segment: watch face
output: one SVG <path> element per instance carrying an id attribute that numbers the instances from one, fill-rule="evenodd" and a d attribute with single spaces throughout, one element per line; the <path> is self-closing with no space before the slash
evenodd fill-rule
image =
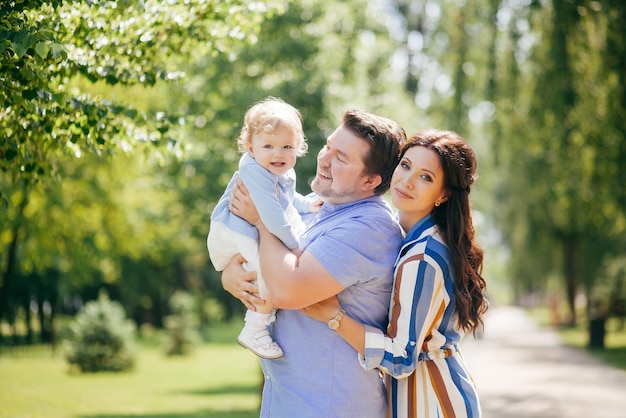
<path id="1" fill-rule="evenodd" d="M 338 313 L 335 317 L 328 321 L 328 325 L 330 329 L 335 330 L 339 328 L 340 322 L 344 315 L 345 315 L 345 311 L 342 309 L 339 314 Z"/>

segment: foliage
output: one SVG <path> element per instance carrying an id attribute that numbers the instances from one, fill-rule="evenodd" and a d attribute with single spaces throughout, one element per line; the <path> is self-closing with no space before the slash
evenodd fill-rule
<path id="1" fill-rule="evenodd" d="M 234 52 L 239 42 L 255 40 L 252 35 L 263 16 L 276 10 L 277 3 L 256 3 L 234 0 L 225 1 L 203 0 L 190 5 L 186 2 L 94 0 L 84 2 L 26 0 L 4 2 L 0 8 L 0 31 L 3 35 L 0 42 L 0 79 L 3 87 L 0 94 L 1 126 L 7 137 L 1 148 L 3 170 L 21 178 L 53 174 L 56 170 L 55 161 L 60 152 L 78 156 L 86 153 L 127 152 L 139 143 L 167 144 L 177 148 L 177 139 L 169 134 L 170 128 L 180 120 L 178 115 L 162 111 L 146 114 L 124 104 L 92 97 L 71 84 L 72 79 L 80 75 L 93 83 L 100 81 L 109 84 L 153 86 L 158 80 L 172 81 L 184 75 L 174 67 L 178 61 L 186 61 L 195 54 L 208 56 Z"/>
<path id="2" fill-rule="evenodd" d="M 6 20 L 0 22 L 7 36 L 1 66 L 3 115 L 0 124 L 12 134 L 0 146 L 7 157 L 0 173 L 0 190 L 7 216 L 0 219 L 3 276 L 0 280 L 0 318 L 14 322 L 29 312 L 31 300 L 54 309 L 37 314 L 50 323 L 57 312 L 73 314 L 102 288 L 123 305 L 133 321 L 162 327 L 169 297 L 180 288 L 205 301 L 199 316 L 204 329 L 215 317 L 238 315 L 244 307 L 221 288 L 218 275 L 209 264 L 205 244 L 210 212 L 236 167 L 238 156 L 235 143 L 245 109 L 257 100 L 274 94 L 301 108 L 311 154 L 298 162 L 299 190 L 305 193 L 316 166 L 314 155 L 347 107 L 357 106 L 391 115 L 398 112 L 398 96 L 390 93 L 396 84 L 387 65 L 393 49 L 381 11 L 365 0 L 322 2 L 311 0 L 261 2 L 200 0 L 196 1 L 97 1 L 81 2 L 14 1 L 15 9 L 1 5 Z M 31 68 L 34 77 L 20 78 L 19 66 Z M 28 97 L 9 93 L 30 90 Z M 35 293 L 39 282 L 48 290 Z"/>
<path id="3" fill-rule="evenodd" d="M 518 302 L 529 294 L 542 294 L 548 291 L 564 294 L 570 308 L 570 321 L 575 321 L 574 299 L 583 291 L 588 298 L 599 297 L 609 278 L 602 266 L 610 259 L 623 258 L 626 229 L 625 171 L 618 168 L 626 162 L 626 128 L 623 122 L 626 109 L 626 33 L 622 22 L 626 15 L 624 1 L 576 1 L 514 2 L 506 0 L 480 0 L 476 2 L 459 2 L 451 0 L 437 3 L 393 1 L 402 19 L 398 32 L 407 52 L 406 89 L 414 94 L 417 106 L 430 114 L 431 122 L 459 131 L 477 149 L 481 178 L 473 201 L 480 211 L 493 219 L 502 236 L 494 240 L 500 248 L 509 248 L 508 270 Z M 496 251 L 487 247 L 486 261 L 493 259 Z"/>
<path id="4" fill-rule="evenodd" d="M 174 293 L 170 299 L 170 306 L 171 314 L 165 317 L 165 324 L 166 336 L 165 351 L 167 355 L 189 355 L 192 351 L 194 346 L 198 344 L 200 340 L 198 329 L 199 323 L 195 309 L 195 303 L 193 298 L 190 294 L 179 291 Z"/>
<path id="5" fill-rule="evenodd" d="M 625 181 L 619 169 L 626 155 L 621 151 L 626 144 L 626 132 L 622 123 L 613 119 L 625 111 L 611 96 L 623 94 L 623 87 L 617 87 L 614 82 L 622 76 L 624 69 L 605 65 L 611 56 L 623 54 L 623 40 L 613 51 L 603 47 L 610 39 L 609 32 L 622 12 L 612 2 L 583 4 L 555 1 L 523 19 L 531 25 L 524 35 L 534 40 L 529 59 L 516 63 L 520 68 L 516 76 L 506 76 L 509 84 L 517 85 L 516 91 L 530 88 L 532 94 L 526 102 L 518 101 L 515 119 L 521 119 L 525 114 L 525 128 L 520 134 L 519 123 L 505 129 L 512 142 L 504 156 L 501 188 L 506 189 L 507 213 L 501 220 L 514 252 L 525 255 L 513 260 L 514 277 L 527 281 L 530 288 L 542 289 L 545 276 L 555 273 L 562 278 L 570 312 L 570 322 L 575 320 L 574 300 L 578 292 L 586 290 L 588 298 L 601 273 L 600 268 L 604 259 L 617 255 L 624 247 L 618 244 L 626 232 L 625 206 L 621 196 L 619 182 Z M 509 113 L 501 115 L 500 124 L 506 126 L 505 118 L 510 118 Z"/>
<path id="6" fill-rule="evenodd" d="M 187 142 L 193 145 L 184 161 L 174 162 L 168 166 L 169 180 L 187 209 L 181 222 L 184 228 L 191 226 L 192 239 L 198 246 L 193 254 L 206 256 L 205 243 L 210 213 L 236 168 L 239 157 L 235 143 L 245 111 L 252 103 L 270 95 L 282 98 L 301 110 L 310 153 L 297 161 L 298 190 L 304 194 L 310 191 L 309 184 L 315 172 L 315 155 L 339 121 L 342 111 L 349 107 L 358 106 L 382 113 L 392 96 L 383 87 L 393 88 L 388 67 L 380 68 L 393 52 L 393 45 L 388 39 L 385 27 L 367 1 L 360 0 L 325 2 L 301 0 L 291 2 L 285 12 L 261 23 L 257 44 L 243 46 L 237 56 L 221 55 L 192 62 L 185 67 L 186 79 L 167 92 L 170 106 L 183 109 L 195 119 L 185 127 Z M 208 301 L 218 300 L 224 305 L 227 318 L 241 312 L 241 303 L 223 291 L 218 276 L 209 263 L 191 271 L 192 277 L 203 277 L 207 291 L 204 295 Z M 394 115 L 396 102 L 392 102 L 386 110 L 388 115 Z M 194 281 L 191 291 L 199 288 Z"/>
<path id="7" fill-rule="evenodd" d="M 133 368 L 136 361 L 134 324 L 126 318 L 124 310 L 119 303 L 110 300 L 102 293 L 98 300 L 89 302 L 81 310 L 72 324 L 70 329 L 71 333 L 68 338 L 68 351 L 66 358 L 69 364 L 77 366 L 81 372 L 126 371 Z"/>
<path id="8" fill-rule="evenodd" d="M 478 232 L 486 247 L 486 263 L 508 255 L 506 267 L 490 271 L 489 283 L 509 276 L 518 301 L 528 294 L 564 293 L 571 305 L 578 292 L 597 299 L 610 288 L 609 261 L 623 258 L 626 229 L 626 171 L 620 169 L 626 160 L 626 61 L 625 6 L 620 0 L 520 2 L 496 0 L 421 2 L 416 1 L 316 0 L 249 2 L 241 0 L 160 1 L 106 0 L 71 2 L 63 1 L 17 0 L 0 3 L 0 115 L 0 155 L 1 242 L 0 317 L 15 323 L 33 303 L 54 309 L 38 311 L 40 322 L 51 323 L 55 312 L 73 313 L 105 287 L 136 322 L 162 326 L 168 300 L 176 289 L 185 290 L 210 307 L 199 311 L 203 327 L 223 311 L 227 318 L 242 312 L 243 305 L 222 290 L 218 275 L 209 264 L 205 244 L 210 212 L 236 167 L 239 156 L 234 145 L 246 107 L 269 95 L 282 97 L 302 111 L 310 153 L 297 162 L 298 188 L 304 194 L 315 171 L 315 154 L 347 107 L 361 107 L 401 121 L 408 133 L 430 126 L 457 130 L 477 151 L 481 178 L 472 192 Z"/>
<path id="9" fill-rule="evenodd" d="M 596 285 L 589 291 L 591 308 L 590 316 L 605 318 L 609 317 L 620 318 L 623 324 L 626 319 L 626 259 L 621 258 L 605 258 L 603 265 L 599 270 L 599 274 L 604 280 L 598 280 Z"/>
<path id="10" fill-rule="evenodd" d="M 0 235 L 2 276 L 0 280 L 0 319 L 13 316 L 18 278 L 33 273 L 47 280 L 48 270 L 61 277 L 57 287 L 72 292 L 77 283 L 66 284 L 67 277 L 93 277 L 107 285 L 119 278 L 121 260 L 141 258 L 141 246 L 119 234 L 127 223 L 116 223 L 120 218 L 150 227 L 149 219 L 138 211 L 131 213 L 135 207 L 152 207 L 133 198 L 130 207 L 114 205 L 117 182 L 107 182 L 112 177 L 125 184 L 129 183 L 123 167 L 106 165 L 120 155 L 156 166 L 165 162 L 168 155 L 181 157 L 185 149 L 179 130 L 185 122 L 185 115 L 159 101 L 144 103 L 136 99 L 158 94 L 160 86 L 185 77 L 178 67 L 195 60 L 222 55 L 235 55 L 242 44 L 253 42 L 261 20 L 284 9 L 283 1 L 251 3 L 239 0 L 168 1 L 108 0 L 73 1 L 11 0 L 0 4 L 0 200 Z M 57 306 L 58 298 L 51 294 L 39 294 L 36 301 Z M 116 96 L 97 93 L 110 92 L 117 86 L 123 87 L 123 93 Z M 180 259 L 177 251 L 163 262 Z M 136 186 L 142 179 L 134 179 L 129 186 Z M 60 297 L 76 299 L 71 293 Z M 146 259 L 141 265 L 155 264 Z M 102 283 L 94 283 L 93 288 L 98 289 Z"/>

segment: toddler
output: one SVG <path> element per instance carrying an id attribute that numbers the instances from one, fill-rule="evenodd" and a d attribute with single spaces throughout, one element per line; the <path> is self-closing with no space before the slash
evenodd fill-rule
<path id="1" fill-rule="evenodd" d="M 282 349 L 273 340 L 266 327 L 275 320 L 276 313 L 261 274 L 258 247 L 258 232 L 256 228 L 230 212 L 228 208 L 230 193 L 238 177 L 243 181 L 264 225 L 291 250 L 297 250 L 299 246 L 299 237 L 305 230 L 302 214 L 318 211 L 321 203 L 316 197 L 304 197 L 295 191 L 296 177 L 294 169 L 296 158 L 305 154 L 307 150 L 300 111 L 280 99 L 270 97 L 254 105 L 246 112 L 242 129 L 237 142 L 239 150 L 243 154 L 239 162 L 239 170 L 235 172 L 212 214 L 207 244 L 211 260 L 217 271 L 222 271 L 236 254 L 240 253 L 247 261 L 246 269 L 256 272 L 260 297 L 267 301 L 263 306 L 256 306 L 256 311 L 248 310 L 245 316 L 245 323 L 237 342 L 263 359 L 274 359 L 283 356 Z"/>

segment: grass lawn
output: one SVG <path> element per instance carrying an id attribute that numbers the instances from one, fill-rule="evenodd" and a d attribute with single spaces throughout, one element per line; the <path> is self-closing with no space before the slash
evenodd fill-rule
<path id="1" fill-rule="evenodd" d="M 212 342 L 197 348 L 192 356 L 179 358 L 166 357 L 158 347 L 142 348 L 135 370 L 127 373 L 70 374 L 61 352 L 53 354 L 49 348 L 40 346 L 16 351 L 5 351 L 0 354 L 0 418 L 70 417 L 91 418 L 118 417 L 149 417 L 153 418 L 198 417 L 249 418 L 257 417 L 260 400 L 260 386 L 262 378 L 258 357 L 236 345 L 235 338 L 241 324 L 237 321 L 237 325 L 215 330 L 225 342 Z"/>

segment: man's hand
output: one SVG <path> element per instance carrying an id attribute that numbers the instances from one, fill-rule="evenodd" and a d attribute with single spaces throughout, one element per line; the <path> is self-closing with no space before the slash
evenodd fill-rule
<path id="1" fill-rule="evenodd" d="M 227 267 L 223 270 L 221 278 L 223 288 L 230 293 L 236 298 L 240 299 L 249 310 L 256 311 L 255 305 L 261 305 L 266 302 L 258 296 L 258 287 L 256 284 L 256 273 L 245 270 L 243 265 L 246 261 L 240 254 L 233 258 Z"/>
<path id="2" fill-rule="evenodd" d="M 245 220 L 250 224 L 258 227 L 261 220 L 257 210 L 249 195 L 248 191 L 241 179 L 237 179 L 235 186 L 234 186 L 229 199 L 229 211 Z"/>

